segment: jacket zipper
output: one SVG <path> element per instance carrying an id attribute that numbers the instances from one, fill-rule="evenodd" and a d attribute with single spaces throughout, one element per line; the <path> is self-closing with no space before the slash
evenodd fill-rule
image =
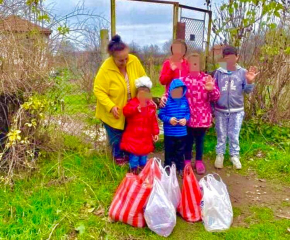
<path id="1" fill-rule="evenodd" d="M 229 75 L 229 79 L 228 90 L 228 110 L 230 114 L 230 93 L 231 83 L 231 79 Z"/>

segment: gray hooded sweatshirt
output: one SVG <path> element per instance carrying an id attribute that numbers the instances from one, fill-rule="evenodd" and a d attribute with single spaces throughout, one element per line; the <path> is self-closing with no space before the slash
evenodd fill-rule
<path id="1" fill-rule="evenodd" d="M 220 91 L 220 98 L 217 102 L 215 108 L 218 111 L 228 113 L 239 112 L 244 110 L 244 93 L 248 94 L 252 92 L 254 88 L 254 84 L 247 84 L 245 76 L 247 70 L 237 65 L 236 71 L 230 72 L 223 68 L 218 68 L 215 73 L 214 78 L 216 79 L 216 83 Z"/>

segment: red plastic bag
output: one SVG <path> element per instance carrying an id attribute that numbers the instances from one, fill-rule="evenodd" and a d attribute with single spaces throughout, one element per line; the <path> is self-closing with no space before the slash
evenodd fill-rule
<path id="1" fill-rule="evenodd" d="M 182 186 L 181 200 L 177 210 L 184 219 L 189 222 L 195 222 L 201 220 L 201 207 L 200 207 L 202 196 L 199 184 L 195 177 L 193 170 L 190 164 L 187 164 L 184 169 L 183 188 Z"/>
<path id="2" fill-rule="evenodd" d="M 144 214 L 144 210 L 152 189 L 154 176 L 158 177 L 160 173 L 161 177 L 160 169 L 158 175 L 158 169 L 154 166 L 158 166 L 156 160 L 150 159 L 141 173 L 137 176 L 131 173 L 128 173 L 117 189 L 109 210 L 109 216 L 112 220 L 116 221 L 120 221 L 127 224 L 131 225 L 135 227 L 145 227 L 146 225 Z"/>
<path id="3" fill-rule="evenodd" d="M 143 170 L 140 172 L 139 177 L 142 179 L 144 179 L 150 175 L 154 177 L 157 177 L 160 181 L 161 177 L 161 172 L 160 167 L 162 167 L 161 165 L 161 161 L 159 159 L 155 158 L 152 158 L 148 160 Z M 153 179 L 151 179 L 152 181 L 153 183 Z"/>

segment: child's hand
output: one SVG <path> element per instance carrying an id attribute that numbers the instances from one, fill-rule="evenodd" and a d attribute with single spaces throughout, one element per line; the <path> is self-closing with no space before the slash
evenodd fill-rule
<path id="1" fill-rule="evenodd" d="M 160 106 L 159 104 L 160 108 L 164 108 L 166 106 L 167 98 L 164 96 L 162 96 L 161 99 Z"/>
<path id="2" fill-rule="evenodd" d="M 185 126 L 187 122 L 188 121 L 184 118 L 185 119 L 180 119 L 179 122 L 180 125 Z"/>
<path id="3" fill-rule="evenodd" d="M 255 81 L 255 77 L 260 73 L 258 72 L 257 74 L 257 67 L 253 66 L 255 67 L 251 66 L 249 69 L 249 71 L 247 71 L 246 75 L 246 79 L 248 84 L 253 84 Z"/>
<path id="4" fill-rule="evenodd" d="M 210 92 L 213 91 L 214 87 L 214 80 L 213 79 L 210 75 L 206 77 L 205 82 L 206 82 L 205 85 L 205 89 Z"/>
<path id="5" fill-rule="evenodd" d="M 158 135 L 154 135 L 156 136 L 153 136 L 153 141 L 156 142 L 159 140 L 159 136 Z"/>
<path id="6" fill-rule="evenodd" d="M 177 119 L 174 117 L 173 116 L 170 120 L 170 124 L 174 126 L 176 126 L 178 123 Z"/>
<path id="7" fill-rule="evenodd" d="M 137 109 L 139 113 L 140 111 L 141 113 L 141 105 L 138 105 Z"/>
<path id="8" fill-rule="evenodd" d="M 170 61 L 170 66 L 173 72 L 175 69 L 177 69 L 177 67 L 175 63 L 171 62 Z"/>

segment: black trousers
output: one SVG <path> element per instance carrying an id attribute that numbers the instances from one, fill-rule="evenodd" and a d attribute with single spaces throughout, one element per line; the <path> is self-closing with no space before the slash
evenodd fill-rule
<path id="1" fill-rule="evenodd" d="M 191 160 L 193 156 L 192 155 L 193 145 L 195 142 L 196 156 L 195 160 L 202 160 L 203 156 L 204 146 L 204 140 L 207 128 L 195 128 L 187 127 L 187 132 L 188 134 L 186 138 L 185 155 L 185 160 Z"/>
<path id="2" fill-rule="evenodd" d="M 173 162 L 174 164 L 175 162 L 177 170 L 183 170 L 184 168 L 184 157 L 186 142 L 186 136 L 182 137 L 176 137 L 168 136 L 164 136 L 165 159 L 165 166 L 171 166 Z"/>

